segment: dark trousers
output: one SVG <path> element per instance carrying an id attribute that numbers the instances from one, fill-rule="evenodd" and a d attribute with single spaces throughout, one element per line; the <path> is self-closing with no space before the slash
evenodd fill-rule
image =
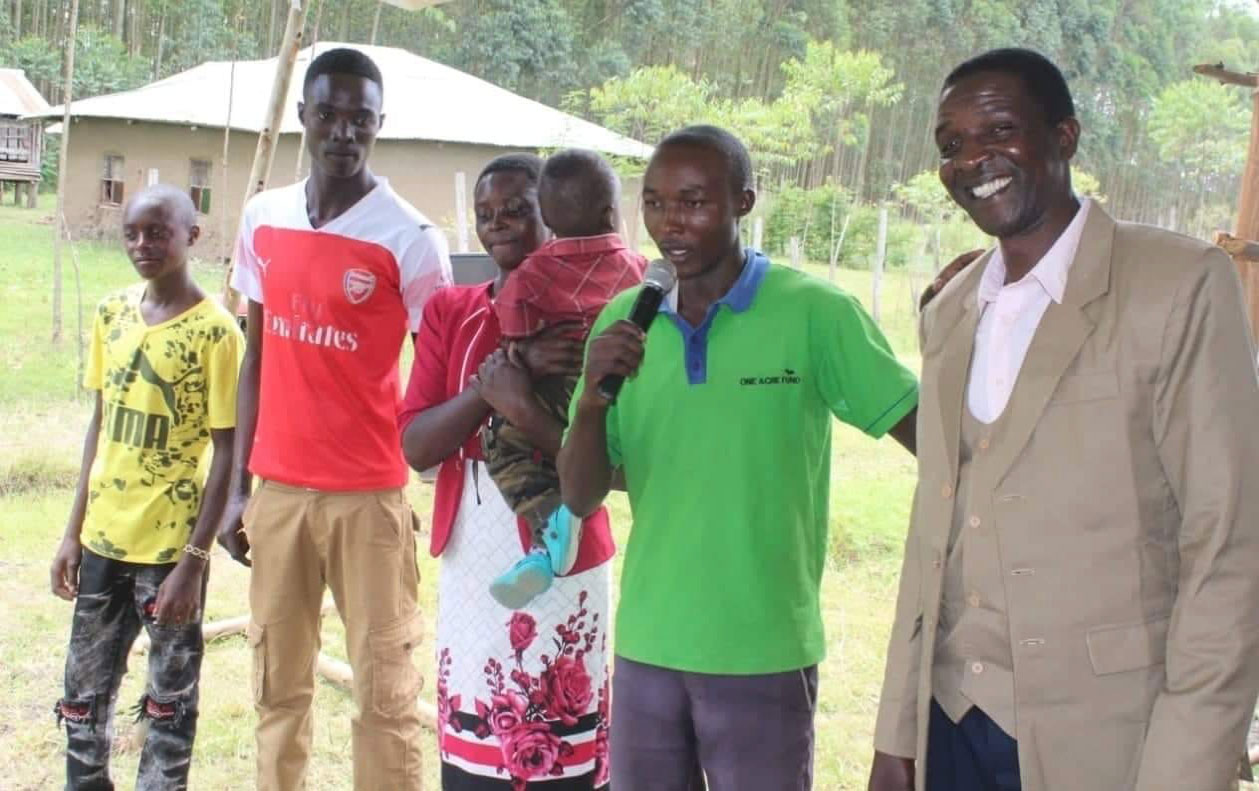
<path id="1" fill-rule="evenodd" d="M 203 651 L 200 612 L 193 623 L 161 627 L 154 622 L 152 610 L 159 588 L 175 564 L 139 564 L 107 559 L 84 549 L 65 672 L 65 697 L 54 707 L 59 722 L 65 721 L 68 736 L 66 789 L 70 791 L 113 791 L 108 769 L 116 698 L 126 668 L 129 651 L 143 626 L 150 638 L 147 688 L 135 710 L 136 717 L 149 720 L 148 734 L 140 756 L 136 791 L 178 791 L 186 789 L 198 709 L 198 682 Z"/>
<path id="2" fill-rule="evenodd" d="M 782 673 L 743 676 L 691 673 L 660 668 L 616 657 L 613 677 L 611 755 L 612 788 L 637 791 L 807 791 L 812 787 L 814 716 L 818 686 L 816 666 Z"/>
<path id="3" fill-rule="evenodd" d="M 973 708 L 957 723 L 953 723 L 934 699 L 931 705 L 928 737 L 926 791 L 1020 791 L 1021 785 L 1019 770 L 1017 741 L 1008 735 L 977 707 Z"/>

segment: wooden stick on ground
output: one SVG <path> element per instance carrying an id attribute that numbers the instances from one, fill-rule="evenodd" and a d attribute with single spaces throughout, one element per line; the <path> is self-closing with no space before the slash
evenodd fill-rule
<path id="1" fill-rule="evenodd" d="M 217 638 L 245 632 L 250 619 L 250 614 L 246 614 L 203 624 L 202 630 L 204 642 L 208 642 Z M 150 647 L 150 642 L 147 635 L 141 635 L 133 645 L 132 653 L 147 653 Z M 332 611 L 335 605 L 331 599 L 324 599 L 321 608 L 321 614 Z"/>

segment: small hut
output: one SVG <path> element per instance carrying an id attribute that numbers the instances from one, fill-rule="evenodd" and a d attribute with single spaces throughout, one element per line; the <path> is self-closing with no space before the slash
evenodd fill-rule
<path id="1" fill-rule="evenodd" d="M 38 185 L 41 180 L 41 159 L 43 147 L 43 121 L 37 118 L 23 120 L 26 116 L 47 112 L 50 107 L 20 69 L 0 69 L 0 187 L 12 184 L 14 188 L 14 204 L 20 205 L 24 190 L 28 207 L 35 208 Z M 4 190 L 0 189 L 0 200 Z"/>

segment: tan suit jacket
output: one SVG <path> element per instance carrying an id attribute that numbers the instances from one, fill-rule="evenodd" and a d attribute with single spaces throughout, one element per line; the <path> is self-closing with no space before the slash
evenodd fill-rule
<path id="1" fill-rule="evenodd" d="M 1034 337 L 1004 416 L 1006 439 L 998 449 L 999 483 L 988 495 L 999 542 L 1014 660 L 1016 727 L 1024 791 L 1222 791 L 1230 787 L 1259 689 L 1259 378 L 1236 271 L 1225 253 L 1202 242 L 1157 229 L 1114 221 L 1095 205 L 1090 212 L 1061 304 L 1051 303 Z M 987 255 L 947 286 L 921 317 L 923 368 L 918 424 L 919 474 L 876 732 L 878 750 L 918 758 L 921 791 L 942 576 L 956 487 L 960 423 L 979 312 L 976 293 Z"/>

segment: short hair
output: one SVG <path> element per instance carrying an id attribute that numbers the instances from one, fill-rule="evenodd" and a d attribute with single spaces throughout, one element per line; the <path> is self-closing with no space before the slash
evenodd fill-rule
<path id="1" fill-rule="evenodd" d="M 661 140 L 657 148 L 674 145 L 687 145 L 705 148 L 719 153 L 726 161 L 732 188 L 736 192 L 752 189 L 752 162 L 748 150 L 741 140 L 725 129 L 712 125 L 691 125 L 671 133 Z"/>
<path id="2" fill-rule="evenodd" d="M 187 190 L 168 184 L 160 183 L 143 188 L 134 194 L 127 202 L 124 208 L 123 215 L 124 222 L 127 215 L 132 206 L 143 202 L 160 203 L 165 205 L 169 210 L 172 218 L 183 223 L 190 228 L 197 225 L 197 210 Z"/>
<path id="3" fill-rule="evenodd" d="M 511 153 L 496 157 L 484 166 L 477 178 L 475 184 L 478 184 L 487 177 L 496 173 L 507 172 L 518 172 L 524 174 L 529 184 L 536 187 L 540 180 L 543 162 L 540 156 L 527 153 Z"/>
<path id="4" fill-rule="evenodd" d="M 306 71 L 303 84 L 303 95 L 320 75 L 345 74 L 357 76 L 376 82 L 383 99 L 383 79 L 379 68 L 371 58 L 359 50 L 348 48 L 334 48 L 320 54 L 312 60 Z"/>
<path id="5" fill-rule="evenodd" d="M 606 210 L 617 207 L 620 190 L 619 179 L 609 163 L 596 152 L 585 149 L 566 149 L 553 154 L 543 164 L 539 189 L 539 197 L 544 219 L 552 230 L 560 237 L 591 236 L 608 232 Z"/>
<path id="6" fill-rule="evenodd" d="M 1055 126 L 1066 118 L 1075 116 L 1074 103 L 1065 79 L 1059 68 L 1045 56 L 1035 51 L 1021 48 L 1002 48 L 988 51 L 964 62 L 952 70 L 945 79 L 942 90 L 946 89 L 974 74 L 994 72 L 1015 75 L 1022 80 L 1031 96 L 1042 109 L 1050 127 Z"/>

